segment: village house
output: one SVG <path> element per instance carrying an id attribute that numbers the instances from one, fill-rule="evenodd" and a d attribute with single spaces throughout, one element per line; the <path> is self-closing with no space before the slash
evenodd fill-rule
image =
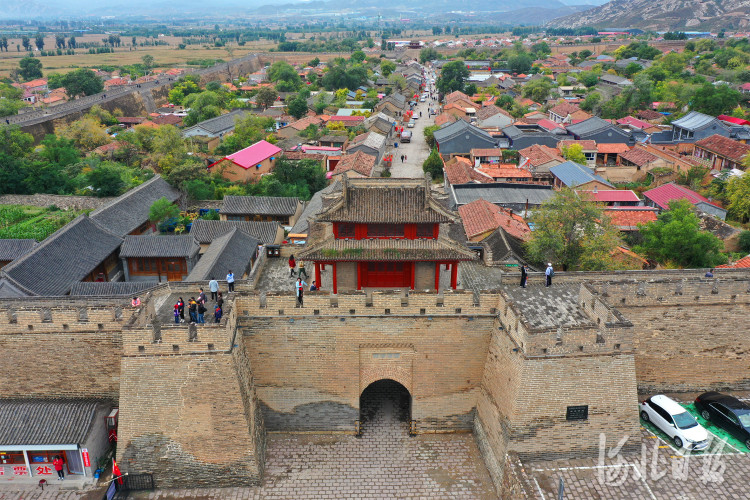
<path id="1" fill-rule="evenodd" d="M 223 204 L 219 214 L 222 221 L 262 221 L 277 222 L 284 226 L 293 226 L 304 209 L 304 203 L 296 197 L 272 197 L 250 196 L 230 196 L 224 196 Z"/>
<path id="2" fill-rule="evenodd" d="M 482 198 L 498 206 L 511 210 L 515 213 L 525 215 L 536 208 L 555 195 L 552 185 L 512 183 L 490 183 L 488 184 L 460 184 L 452 185 L 450 189 L 451 207 L 456 210 L 461 206 Z"/>
<path id="3" fill-rule="evenodd" d="M 322 122 L 322 118 L 315 116 L 308 116 L 292 122 L 285 126 L 280 128 L 276 131 L 276 135 L 283 138 L 290 138 L 298 136 L 300 132 L 304 131 L 311 125 L 320 126 Z"/>
<path id="4" fill-rule="evenodd" d="M 646 206 L 654 207 L 660 210 L 668 210 L 670 202 L 674 200 L 687 200 L 699 210 L 725 221 L 727 211 L 701 195 L 683 186 L 671 182 L 652 189 L 648 190 L 643 193 Z"/>
<path id="5" fill-rule="evenodd" d="M 613 124 L 595 116 L 583 121 L 566 126 L 567 131 L 571 134 L 578 140 L 588 139 L 596 141 L 597 145 L 613 143 L 620 143 L 632 146 L 635 142 L 631 134 L 614 125 Z"/>
<path id="6" fill-rule="evenodd" d="M 550 168 L 566 161 L 559 153 L 556 149 L 541 145 L 533 145 L 529 147 L 519 150 L 519 167 L 529 170 L 532 174 L 534 181 L 541 182 L 552 183 L 552 176 L 550 173 Z"/>
<path id="7" fill-rule="evenodd" d="M 470 158 L 475 167 L 477 167 L 482 163 L 488 164 L 489 163 L 500 163 L 503 157 L 502 153 L 502 149 L 496 148 L 475 148 L 470 151 Z"/>
<path id="8" fill-rule="evenodd" d="M 195 125 L 187 128 L 182 131 L 183 137 L 203 137 L 219 139 L 233 132 L 237 120 L 244 118 L 248 113 L 243 110 L 236 110 L 217 117 L 202 121 Z M 210 149 L 218 145 L 219 141 L 214 141 L 215 143 Z"/>
<path id="9" fill-rule="evenodd" d="M 262 244 L 280 244 L 284 238 L 284 230 L 278 222 L 272 221 L 256 221 L 212 220 L 196 219 L 192 224 L 190 232 L 200 246 L 200 250 L 201 254 L 205 252 L 213 241 L 229 233 L 235 228 L 251 236 Z"/>
<path id="10" fill-rule="evenodd" d="M 494 105 L 490 105 L 482 107 L 476 111 L 476 125 L 481 128 L 488 129 L 501 129 L 511 125 L 514 119 L 508 112 Z"/>
<path id="11" fill-rule="evenodd" d="M 590 168 L 571 161 L 567 161 L 563 163 L 550 168 L 550 172 L 554 178 L 553 185 L 559 189 L 565 187 L 584 190 L 605 189 L 613 189 L 613 186 L 603 178 L 595 174 Z"/>
<path id="12" fill-rule="evenodd" d="M 26 254 L 30 251 L 37 245 L 37 241 L 33 239 L 0 239 L 0 269 Z"/>
<path id="13" fill-rule="evenodd" d="M 437 147 L 439 153 L 445 157 L 452 155 L 469 155 L 472 149 L 480 148 L 491 149 L 497 147 L 498 140 L 494 138 L 487 132 L 462 120 L 459 120 L 436 131 L 433 134 Z"/>
<path id="14" fill-rule="evenodd" d="M 531 235 L 531 230 L 526 222 L 522 217 L 511 210 L 500 207 L 484 199 L 481 198 L 458 208 L 465 232 L 469 242 L 480 242 L 489 236 L 496 230 L 500 228 L 520 242 L 528 240 Z"/>
<path id="15" fill-rule="evenodd" d="M 237 279 L 245 279 L 259 256 L 259 241 L 235 226 L 225 234 L 213 240 L 185 280 L 191 282 L 204 281 L 214 279 L 223 279 L 231 270 Z"/>
<path id="16" fill-rule="evenodd" d="M 577 189 L 576 191 L 579 197 L 603 204 L 609 207 L 636 206 L 640 205 L 640 200 L 636 193 L 631 190 L 601 189 L 598 188 L 590 191 Z"/>
<path id="17" fill-rule="evenodd" d="M 452 184 L 481 183 L 488 183 L 493 182 L 492 178 L 474 169 L 471 161 L 467 158 L 459 156 L 454 156 L 444 162 L 443 168 L 444 176 L 443 175 L 446 191 Z"/>
<path id="18" fill-rule="evenodd" d="M 348 146 L 349 139 L 347 135 L 339 135 L 329 134 L 320 137 L 318 141 L 319 145 L 325 147 L 329 147 L 336 148 L 342 150 L 346 149 L 347 144 Z"/>
<path id="19" fill-rule="evenodd" d="M 359 151 L 375 157 L 375 162 L 377 166 L 385 153 L 386 143 L 386 137 L 383 135 L 373 131 L 370 131 L 356 136 L 348 145 L 346 149 L 346 153 L 351 154 Z"/>
<path id="20" fill-rule="evenodd" d="M 277 159 L 281 152 L 280 148 L 264 140 L 258 142 L 239 151 L 227 156 L 208 166 L 210 173 L 218 172 L 226 179 L 237 182 L 257 182 L 261 176 L 272 172 L 275 167 Z"/>
<path id="21" fill-rule="evenodd" d="M 376 163 L 376 157 L 361 151 L 357 151 L 352 154 L 343 155 L 341 159 L 337 164 L 331 175 L 332 180 L 338 179 L 342 176 L 346 176 L 350 178 L 368 178 L 372 176 Z"/>
<path id="22" fill-rule="evenodd" d="M 657 220 L 658 209 L 652 207 L 630 206 L 606 207 L 603 213 L 609 218 L 612 225 L 622 232 L 627 234 L 639 231 L 638 224 L 647 224 Z"/>
<path id="23" fill-rule="evenodd" d="M 172 281 L 184 281 L 198 260 L 200 247 L 193 236 L 189 235 L 171 235 L 167 236 L 151 235 L 125 236 L 119 255 L 124 269 L 125 281 L 153 281 L 157 282 Z"/>
<path id="24" fill-rule="evenodd" d="M 714 170 L 720 170 L 743 169 L 743 161 L 750 152 L 750 145 L 745 144 L 723 136 L 716 134 L 707 138 L 699 140 L 695 142 L 694 156 L 701 159 L 707 160 L 710 164 L 710 168 Z"/>
<path id="25" fill-rule="evenodd" d="M 314 262 L 316 281 L 324 288 L 334 292 L 366 288 L 439 289 L 441 273 L 450 272 L 450 287 L 456 289 L 458 265 L 460 261 L 475 260 L 475 254 L 459 243 L 449 238 L 442 225 L 456 223 L 458 218 L 432 196 L 429 181 L 412 179 L 349 179 L 342 177 L 341 190 L 325 196 L 324 208 L 316 217 L 305 248 L 298 258 Z M 323 280 L 322 269 L 330 266 L 331 272 L 328 281 Z"/>
<path id="26" fill-rule="evenodd" d="M 586 159 L 586 164 L 591 167 L 595 166 L 597 154 L 598 151 L 596 141 L 592 140 L 564 140 L 557 143 L 557 148 L 561 156 L 562 156 L 564 148 L 568 148 L 575 144 L 581 146 L 582 151 Z"/>
<path id="27" fill-rule="evenodd" d="M 665 139 L 669 142 L 694 142 L 711 136 L 717 134 L 729 137 L 729 127 L 716 118 L 696 111 L 692 111 L 680 119 L 672 121 L 672 130 L 652 135 L 652 142 L 666 142 Z"/>
<path id="28" fill-rule="evenodd" d="M 482 164 L 476 171 L 487 176 L 491 177 L 494 182 L 511 182 L 528 183 L 533 182 L 533 174 L 526 169 L 520 168 L 513 164 Z"/>

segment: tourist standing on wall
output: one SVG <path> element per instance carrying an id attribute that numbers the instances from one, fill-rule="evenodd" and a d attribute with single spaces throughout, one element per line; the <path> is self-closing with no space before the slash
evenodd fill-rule
<path id="1" fill-rule="evenodd" d="M 179 297 L 178 304 L 179 314 L 181 323 L 182 322 L 184 322 L 184 311 L 185 305 L 184 301 L 182 297 Z"/>
<path id="2" fill-rule="evenodd" d="M 234 292 L 234 275 L 230 269 L 227 275 L 226 279 L 228 286 L 228 291 L 230 292 Z"/>
<path id="3" fill-rule="evenodd" d="M 219 289 L 219 285 L 217 280 L 213 277 L 212 276 L 209 282 L 209 288 L 211 293 L 212 301 L 216 300 Z"/>
<path id="4" fill-rule="evenodd" d="M 528 276 L 527 270 L 525 265 L 521 263 L 521 275 L 520 286 L 524 288 L 526 287 Z"/>
<path id="5" fill-rule="evenodd" d="M 308 278 L 308 276 L 306 272 L 305 267 L 304 261 L 300 261 L 298 265 L 298 275 L 301 279 L 303 273 L 305 278 Z"/>
<path id="6" fill-rule="evenodd" d="M 195 297 L 191 297 L 189 301 L 189 310 L 190 322 L 192 323 L 196 323 L 197 321 L 197 304 L 194 298 Z"/>
<path id="7" fill-rule="evenodd" d="M 298 303 L 301 308 L 303 305 L 303 298 L 304 286 L 307 286 L 307 283 L 302 280 L 302 278 L 298 278 L 298 279 L 295 285 L 295 289 Z"/>
<path id="8" fill-rule="evenodd" d="M 295 270 L 296 266 L 296 262 L 294 256 L 295 255 L 291 255 L 288 261 L 288 263 L 290 270 L 290 277 L 294 277 L 296 275 Z"/>
<path id="9" fill-rule="evenodd" d="M 554 277 L 554 271 L 551 263 L 548 263 L 548 266 L 545 272 L 546 281 L 546 285 L 544 286 L 548 287 L 551 286 L 552 280 L 553 275 Z"/>
<path id="10" fill-rule="evenodd" d="M 198 289 L 200 290 L 199 297 L 198 296 L 197 302 L 202 305 L 205 305 L 206 301 L 206 296 L 204 292 L 203 288 Z"/>

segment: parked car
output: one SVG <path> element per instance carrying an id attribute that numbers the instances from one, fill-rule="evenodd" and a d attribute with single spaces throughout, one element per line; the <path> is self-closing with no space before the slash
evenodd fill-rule
<path id="1" fill-rule="evenodd" d="M 415 120 L 411 119 L 407 125 L 408 128 L 414 128 L 416 123 Z"/>
<path id="2" fill-rule="evenodd" d="M 693 450 L 704 450 L 709 444 L 707 431 L 696 421 L 694 417 L 675 401 L 665 395 L 657 395 L 649 398 L 641 403 L 641 417 L 644 421 L 653 423 L 656 427 L 669 436 L 677 447 Z"/>
<path id="3" fill-rule="evenodd" d="M 404 131 L 401 133 L 400 142 L 403 143 L 410 143 L 411 141 L 412 136 L 412 132 L 410 131 Z"/>
<path id="4" fill-rule="evenodd" d="M 423 95 L 420 99 L 420 102 L 425 102 L 426 100 L 426 99 Z"/>
<path id="5" fill-rule="evenodd" d="M 731 396 L 712 391 L 702 394 L 695 399 L 695 405 L 702 417 L 719 427 L 727 431 L 744 443 L 747 448 L 750 449 L 750 406 Z"/>

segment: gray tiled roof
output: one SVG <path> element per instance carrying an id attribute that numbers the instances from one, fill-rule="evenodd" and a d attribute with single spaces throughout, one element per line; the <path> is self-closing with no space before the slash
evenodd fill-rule
<path id="1" fill-rule="evenodd" d="M 86 216 L 81 215 L 51 235 L 30 252 L 3 268 L 2 272 L 33 295 L 54 296 L 66 294 L 74 283 L 82 280 L 121 245 L 123 239 L 108 231 Z"/>
<path id="2" fill-rule="evenodd" d="M 133 296 L 145 290 L 159 285 L 154 282 L 78 282 L 73 285 L 70 292 L 70 296 Z"/>
<path id="3" fill-rule="evenodd" d="M 352 148 L 360 146 L 365 146 L 373 149 L 379 151 L 385 145 L 386 137 L 383 135 L 373 131 L 367 133 L 365 138 L 353 144 L 350 144 L 349 148 Z"/>
<path id="4" fill-rule="evenodd" d="M 435 131 L 433 135 L 435 139 L 438 143 L 445 140 L 455 137 L 462 134 L 470 134 L 484 138 L 488 140 L 493 141 L 492 137 L 489 133 L 462 120 L 457 120 L 457 121 L 445 127 Z"/>
<path id="5" fill-rule="evenodd" d="M 323 195 L 324 195 L 341 190 L 341 183 L 336 181 L 322 190 L 314 194 L 297 221 L 290 231 L 290 234 L 307 234 L 309 229 L 309 220 L 313 219 L 322 211 L 323 205 Z"/>
<path id="6" fill-rule="evenodd" d="M 84 444 L 88 433 L 93 422 L 99 402 L 91 401 L 22 400 L 0 400 L 0 446 L 37 445 L 67 445 Z"/>
<path id="7" fill-rule="evenodd" d="M 279 226 L 279 222 L 242 221 L 221 221 L 197 219 L 193 222 L 190 233 L 200 244 L 211 243 L 217 238 L 226 234 L 236 227 L 245 233 L 253 237 L 264 244 L 272 244 L 275 242 Z"/>
<path id="8" fill-rule="evenodd" d="M 230 232 L 213 241 L 186 279 L 187 282 L 202 281 L 213 278 L 223 279 L 231 269 L 239 277 L 243 276 L 250 266 L 259 243 L 258 240 L 248 235 L 234 227 Z"/>
<path id="9" fill-rule="evenodd" d="M 121 236 L 125 236 L 149 220 L 149 211 L 152 203 L 165 196 L 171 203 L 179 199 L 179 192 L 158 175 L 132 189 L 103 206 L 91 212 L 89 217 L 111 232 Z"/>
<path id="10" fill-rule="evenodd" d="M 37 241 L 33 239 L 0 239 L 0 261 L 11 261 L 28 253 L 33 247 L 37 245 Z"/>
<path id="11" fill-rule="evenodd" d="M 0 298 L 16 298 L 21 297 L 28 296 L 28 294 L 15 285 L 7 278 L 0 278 Z"/>
<path id="12" fill-rule="evenodd" d="M 183 130 L 183 135 L 193 130 L 202 129 L 212 134 L 219 134 L 233 129 L 237 120 L 242 118 L 249 112 L 242 110 L 236 110 L 226 114 L 200 122 L 193 126 Z"/>
<path id="13" fill-rule="evenodd" d="M 200 247 L 191 234 L 186 235 L 169 235 L 165 236 L 153 235 L 146 235 L 126 236 L 122 245 L 119 257 L 190 257 L 194 255 L 198 252 Z"/>
<path id="14" fill-rule="evenodd" d="M 493 183 L 491 184 L 475 184 L 455 185 L 451 186 L 451 191 L 454 201 L 458 205 L 464 205 L 476 200 L 482 198 L 494 204 L 503 205 L 525 205 L 527 201 L 530 206 L 540 205 L 555 194 L 551 186 L 547 185 L 532 185 L 509 183 Z"/>
<path id="15" fill-rule="evenodd" d="M 223 206 L 221 210 L 222 214 L 253 215 L 257 214 L 266 215 L 285 215 L 289 216 L 294 215 L 297 209 L 299 199 L 295 197 L 271 197 L 249 196 L 225 196 Z"/>
<path id="16" fill-rule="evenodd" d="M 614 125 L 598 117 L 594 116 L 579 123 L 569 125 L 566 127 L 567 131 L 575 135 L 580 136 L 584 134 L 589 134 L 612 128 L 616 128 Z"/>
<path id="17" fill-rule="evenodd" d="M 600 176 L 594 174 L 593 170 L 587 167 L 571 161 L 570 160 L 550 168 L 550 172 L 564 184 L 569 187 L 580 185 L 593 181 L 598 181 L 607 185 L 612 186 L 609 182 Z"/>

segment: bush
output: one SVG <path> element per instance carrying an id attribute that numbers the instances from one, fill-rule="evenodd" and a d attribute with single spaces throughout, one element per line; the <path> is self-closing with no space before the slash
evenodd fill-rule
<path id="1" fill-rule="evenodd" d="M 746 254 L 750 254 L 750 231 L 746 230 L 741 232 L 738 239 L 738 243 L 740 250 Z"/>

